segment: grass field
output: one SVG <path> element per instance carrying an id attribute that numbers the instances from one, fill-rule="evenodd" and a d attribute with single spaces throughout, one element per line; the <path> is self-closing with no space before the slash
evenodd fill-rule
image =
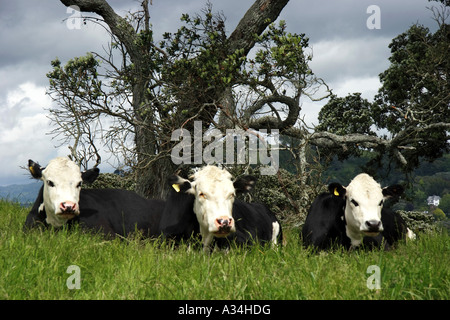
<path id="1" fill-rule="evenodd" d="M 98 235 L 85 234 L 79 231 L 34 231 L 23 234 L 22 225 L 29 210 L 16 204 L 0 200 L 0 299 L 259 299 L 450 299 L 450 275 L 450 240 L 447 234 L 422 235 L 414 242 L 402 243 L 394 251 L 346 252 L 341 250 L 331 253 L 313 254 L 300 246 L 296 230 L 285 230 L 287 244 L 281 249 L 275 250 L 256 246 L 247 250 L 236 248 L 228 252 L 216 251 L 209 255 L 185 245 L 174 249 L 171 245 L 157 241 L 130 239 L 116 239 L 108 242 Z M 380 290 L 375 286 L 378 278 Z"/>

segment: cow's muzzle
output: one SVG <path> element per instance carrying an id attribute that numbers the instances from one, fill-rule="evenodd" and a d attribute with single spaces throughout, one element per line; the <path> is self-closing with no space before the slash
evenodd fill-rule
<path id="1" fill-rule="evenodd" d="M 365 222 L 365 227 L 366 227 L 363 231 L 368 235 L 372 235 L 370 236 L 376 235 L 380 232 L 383 231 L 383 227 L 381 221 L 379 220 L 369 220 Z"/>
<path id="2" fill-rule="evenodd" d="M 220 217 L 215 220 L 215 226 L 217 227 L 218 231 L 214 232 L 215 235 L 220 237 L 221 236 L 226 236 L 231 232 L 234 222 L 232 218 L 228 217 Z"/>
<path id="3" fill-rule="evenodd" d="M 80 214 L 79 213 L 78 207 L 76 203 L 69 201 L 65 201 L 67 202 L 61 202 L 60 205 L 60 211 L 57 215 L 63 218 L 67 219 L 71 219 Z"/>

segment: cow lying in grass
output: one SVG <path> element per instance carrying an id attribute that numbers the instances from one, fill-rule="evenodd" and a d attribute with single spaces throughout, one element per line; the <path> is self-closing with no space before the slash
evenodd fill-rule
<path id="1" fill-rule="evenodd" d="M 140 232 L 146 237 L 156 236 L 160 235 L 159 224 L 165 201 L 159 200 L 148 200 L 131 191 L 115 189 L 81 189 L 82 183 L 92 183 L 98 176 L 100 171 L 96 168 L 81 172 L 79 167 L 73 162 L 67 158 L 60 157 L 51 160 L 45 168 L 29 159 L 29 170 L 33 178 L 42 180 L 43 184 L 33 206 L 26 219 L 24 228 L 27 229 L 39 226 L 60 228 L 64 225 L 72 226 L 76 222 L 84 229 L 101 232 L 109 236 L 126 236 L 136 231 Z"/>
<path id="2" fill-rule="evenodd" d="M 164 236 L 178 240 L 185 239 L 197 234 L 201 234 L 204 251 L 209 251 L 211 243 L 216 239 L 216 244 L 220 247 L 227 247 L 230 241 L 240 244 L 245 244 L 253 242 L 270 243 L 275 244 L 279 243 L 282 236 L 281 226 L 273 213 L 262 204 L 248 203 L 235 198 L 237 192 L 248 192 L 254 185 L 256 180 L 249 176 L 242 177 L 233 182 L 231 174 L 227 171 L 214 166 L 206 166 L 192 176 L 193 182 L 175 175 L 169 179 L 174 189 L 170 192 L 162 218 L 160 227 Z"/>
<path id="3" fill-rule="evenodd" d="M 321 250 L 329 249 L 336 245 L 341 245 L 347 248 L 355 248 L 363 244 L 370 246 L 384 246 L 388 248 L 400 239 L 413 238 L 413 234 L 407 227 L 405 222 L 398 213 L 383 207 L 385 199 L 400 196 L 403 192 L 403 187 L 396 185 L 383 188 L 370 176 L 366 174 L 360 174 L 355 177 L 346 188 L 337 182 L 329 185 L 329 192 L 319 195 L 310 207 L 305 223 L 301 231 L 301 237 L 305 245 Z"/>

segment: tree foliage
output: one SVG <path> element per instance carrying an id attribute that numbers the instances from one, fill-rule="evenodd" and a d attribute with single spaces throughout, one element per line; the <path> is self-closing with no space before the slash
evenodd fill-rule
<path id="1" fill-rule="evenodd" d="M 284 143 L 297 160 L 302 184 L 306 183 L 307 159 L 307 146 L 311 144 L 329 155 L 338 154 L 340 158 L 361 154 L 366 149 L 379 153 L 372 161 L 379 164 L 384 154 L 395 160 L 407 171 L 417 166 L 421 155 L 432 161 L 449 149 L 448 139 L 449 121 L 449 28 L 445 21 L 447 11 L 443 10 L 438 16 L 439 30 L 434 33 L 417 24 L 391 41 L 390 67 L 380 75 L 382 85 L 374 102 L 370 102 L 357 93 L 341 98 L 334 95 L 322 79 L 316 76 L 309 66 L 312 56 L 307 35 L 287 32 L 285 21 L 273 23 L 289 0 L 255 1 L 232 32 L 227 34 L 225 16 L 214 12 L 209 3 L 200 14 L 181 16 L 183 25 L 174 33 L 165 33 L 161 42 L 155 41 L 150 21 L 149 0 L 141 0 L 141 10 L 119 16 L 105 0 L 60 0 L 65 6 L 77 5 L 83 13 L 96 13 L 95 17 L 82 17 L 88 21 L 101 24 L 110 32 L 111 40 L 103 54 L 93 53 L 70 60 L 64 65 L 57 59 L 52 62 L 53 70 L 48 73 L 50 84 L 48 92 L 57 103 L 50 110 L 51 119 L 58 125 L 53 134 L 61 138 L 62 143 L 71 143 L 71 157 L 85 164 L 91 159 L 100 160 L 97 144 L 101 141 L 120 162 L 115 166 L 132 168 L 136 178 L 137 191 L 145 196 L 162 197 L 165 191 L 166 176 L 182 168 L 170 161 L 171 150 L 179 142 L 171 140 L 171 132 L 182 128 L 192 132 L 196 120 L 202 121 L 202 130 L 237 128 L 253 133 L 259 129 L 278 130 L 283 135 L 296 139 L 296 143 Z M 304 99 L 319 100 L 330 97 L 330 101 L 321 110 L 317 128 L 309 128 L 303 121 L 301 112 Z"/>
<path id="2" fill-rule="evenodd" d="M 430 162 L 438 158 L 450 149 L 448 132 L 450 127 L 450 59 L 450 27 L 445 21 L 450 13 L 450 8 L 443 6 L 439 9 L 432 9 L 439 28 L 434 34 L 429 29 L 419 24 L 413 25 L 405 32 L 394 38 L 389 46 L 391 50 L 390 65 L 387 70 L 380 74 L 381 87 L 372 104 L 361 98 L 359 93 L 340 98 L 333 96 L 320 112 L 318 131 L 324 131 L 315 135 L 320 138 L 319 143 L 343 158 L 358 154 L 361 148 L 376 151 L 379 155 L 375 162 L 381 163 L 381 158 L 385 153 L 402 166 L 405 172 L 410 172 L 419 165 L 419 160 L 424 158 Z M 373 128 L 386 133 L 376 135 Z"/>

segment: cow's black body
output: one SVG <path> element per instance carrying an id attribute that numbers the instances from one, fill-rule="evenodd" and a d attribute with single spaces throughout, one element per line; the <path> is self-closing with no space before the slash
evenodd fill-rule
<path id="1" fill-rule="evenodd" d="M 216 243 L 219 248 L 224 248 L 229 246 L 233 242 L 239 245 L 254 243 L 266 243 L 271 241 L 273 228 L 272 223 L 276 222 L 279 224 L 274 214 L 262 204 L 252 203 L 247 203 L 237 199 L 233 202 L 233 209 L 232 214 L 236 224 L 236 232 L 232 233 L 224 238 L 215 238 Z M 160 228 L 164 236 L 179 241 L 199 236 L 200 232 L 200 227 L 193 209 L 195 197 L 192 195 L 184 192 L 182 185 L 180 193 L 172 189 L 169 194 L 161 223 Z M 281 244 L 282 235 L 281 227 L 277 239 Z M 187 183 L 186 187 L 190 187 Z"/>
<path id="2" fill-rule="evenodd" d="M 270 243 L 273 238 L 273 223 L 278 223 L 280 229 L 276 239 L 278 244 L 282 244 L 282 233 L 281 226 L 275 216 L 265 205 L 258 203 L 249 203 L 236 199 L 233 204 L 233 216 L 236 222 L 236 232 L 231 234 L 225 238 L 216 238 L 219 247 L 225 247 L 229 244 L 231 240 L 238 244 L 250 244 L 254 242 L 258 242 L 262 244 Z"/>
<path id="3" fill-rule="evenodd" d="M 314 248 L 320 250 L 325 250 L 332 249 L 335 245 L 340 245 L 347 249 L 351 248 L 351 243 L 350 239 L 346 234 L 346 225 L 344 212 L 345 208 L 345 197 L 334 196 L 332 193 L 321 193 L 315 200 L 310 208 L 304 225 L 301 231 L 301 238 L 305 246 Z M 381 218 L 384 230 L 375 237 L 365 236 L 362 243 L 364 247 L 370 248 L 383 246 L 387 250 L 398 241 L 406 238 L 407 229 L 406 224 L 399 214 L 387 208 L 382 207 Z"/>
<path id="4" fill-rule="evenodd" d="M 159 225 L 162 212 L 164 208 L 164 201 L 160 200 L 148 200 L 140 196 L 133 191 L 114 189 L 82 189 L 80 193 L 80 198 L 79 202 L 80 214 L 67 222 L 69 227 L 77 223 L 84 229 L 103 232 L 105 235 L 112 236 L 118 235 L 123 236 L 127 236 L 131 233 L 137 231 L 141 232 L 143 236 L 148 237 L 160 235 Z M 43 202 L 43 189 L 42 187 L 34 204 L 26 219 L 24 227 L 26 229 L 38 226 L 47 227 L 45 210 L 38 210 Z"/>
<path id="5" fill-rule="evenodd" d="M 192 194 L 184 193 L 191 186 L 187 183 L 180 185 L 180 189 L 179 193 L 172 189 L 169 191 L 169 195 L 167 199 L 161 219 L 159 228 L 161 231 L 164 237 L 173 239 L 178 242 L 182 240 L 187 240 L 193 237 L 198 237 L 200 233 L 200 228 L 195 214 L 193 210 L 193 206 L 195 198 Z"/>
<path id="6" fill-rule="evenodd" d="M 314 201 L 310 208 L 304 225 L 301 232 L 301 237 L 305 246 L 312 246 L 323 251 L 330 248 L 337 244 L 346 247 L 350 247 L 350 239 L 346 236 L 345 231 L 344 211 L 345 201 L 343 198 L 334 196 L 329 193 L 322 193 Z"/>

